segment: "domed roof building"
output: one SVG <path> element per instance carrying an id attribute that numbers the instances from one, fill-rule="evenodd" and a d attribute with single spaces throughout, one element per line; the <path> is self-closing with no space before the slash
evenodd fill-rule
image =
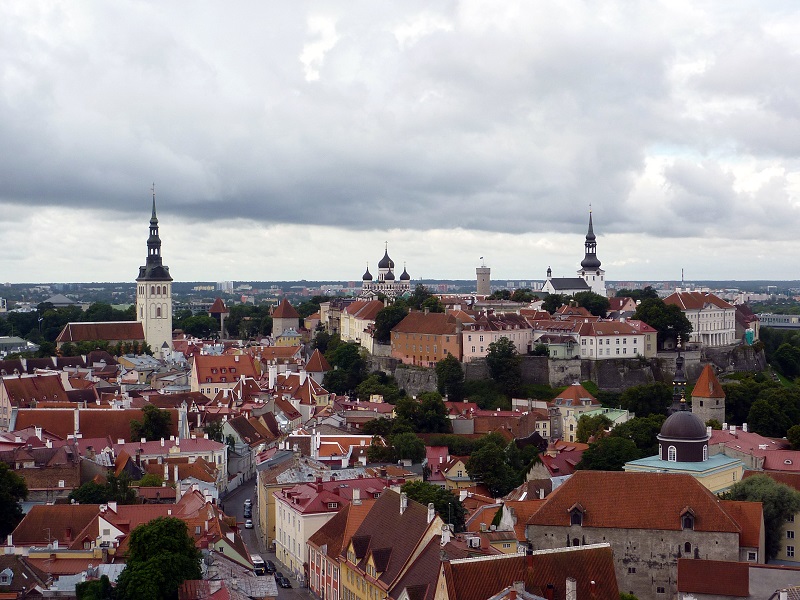
<path id="1" fill-rule="evenodd" d="M 410 276 L 407 272 L 405 266 L 402 275 L 397 279 L 394 273 L 395 265 L 394 261 L 388 256 L 388 242 L 387 244 L 383 258 L 379 261 L 378 266 L 377 277 L 373 278 L 368 266 L 366 271 L 362 277 L 362 288 L 359 294 L 359 299 L 370 300 L 376 300 L 381 293 L 391 300 L 410 292 Z"/>
<path id="2" fill-rule="evenodd" d="M 709 455 L 710 427 L 706 427 L 699 417 L 688 410 L 684 404 L 681 410 L 676 411 L 665 420 L 657 437 L 659 451 L 659 455 L 631 461 L 625 464 L 624 470 L 634 472 L 661 472 L 690 474 L 711 491 L 715 493 L 725 491 L 742 478 L 744 466 L 741 460 L 720 454 Z"/>

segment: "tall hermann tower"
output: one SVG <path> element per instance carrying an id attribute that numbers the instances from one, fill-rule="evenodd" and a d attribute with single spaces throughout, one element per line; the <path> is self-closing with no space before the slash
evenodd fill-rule
<path id="1" fill-rule="evenodd" d="M 593 292 L 606 298 L 607 294 L 604 278 L 605 271 L 601 267 L 601 263 L 596 254 L 596 237 L 593 231 L 592 213 L 590 209 L 588 231 L 585 238 L 585 256 L 580 265 L 581 268 L 577 271 L 578 276 L 584 280 Z"/>
<path id="2" fill-rule="evenodd" d="M 136 318 L 142 324 L 146 341 L 156 357 L 163 356 L 164 349 L 172 349 L 172 315 L 171 278 L 168 267 L 162 265 L 161 243 L 156 212 L 155 192 L 153 187 L 153 202 L 147 243 L 148 253 L 145 265 L 140 267 L 137 279 L 136 308 Z"/>
<path id="3" fill-rule="evenodd" d="M 490 267 L 486 266 L 482 256 L 481 258 L 481 266 L 476 268 L 476 294 L 480 296 L 488 296 L 491 294 Z"/>

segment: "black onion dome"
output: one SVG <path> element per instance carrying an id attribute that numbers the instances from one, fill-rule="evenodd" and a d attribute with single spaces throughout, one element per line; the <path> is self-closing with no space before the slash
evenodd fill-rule
<path id="1" fill-rule="evenodd" d="M 391 270 L 390 270 L 385 274 L 384 279 L 388 281 L 393 281 L 395 280 L 395 276 Z"/>
<path id="2" fill-rule="evenodd" d="M 369 271 L 368 266 L 362 278 L 363 281 L 372 281 L 373 277 Z"/>
<path id="3" fill-rule="evenodd" d="M 379 269 L 390 269 L 394 267 L 394 263 L 393 262 L 388 255 L 388 248 L 385 252 L 384 256 L 378 264 Z"/>
<path id="4" fill-rule="evenodd" d="M 587 254 L 580 264 L 582 268 L 589 270 L 597 269 L 601 266 L 601 262 L 596 256 L 595 254 Z"/>
<path id="5" fill-rule="evenodd" d="M 662 426 L 659 437 L 680 440 L 707 440 L 708 436 L 706 427 L 700 418 L 696 415 L 689 411 L 678 411 L 669 416 Z"/>
<path id="6" fill-rule="evenodd" d="M 404 270 L 399 279 L 402 281 L 406 281 L 410 280 L 410 275 L 408 274 L 406 269 L 404 265 Z"/>

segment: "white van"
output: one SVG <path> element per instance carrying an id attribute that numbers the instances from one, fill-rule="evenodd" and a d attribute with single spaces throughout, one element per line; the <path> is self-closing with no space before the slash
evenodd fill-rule
<path id="1" fill-rule="evenodd" d="M 254 569 L 254 573 L 259 576 L 266 575 L 266 563 L 260 555 L 255 554 L 251 554 L 251 559 Z"/>

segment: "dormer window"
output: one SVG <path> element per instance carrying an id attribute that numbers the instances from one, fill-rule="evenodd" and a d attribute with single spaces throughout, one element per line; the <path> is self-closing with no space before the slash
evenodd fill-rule
<path id="1" fill-rule="evenodd" d="M 5 568 L 0 574 L 0 585 L 11 585 L 13 578 L 13 571 L 9 568 Z"/>
<path id="2" fill-rule="evenodd" d="M 585 512 L 585 509 L 579 504 L 581 503 L 577 503 L 569 509 L 570 519 L 570 526 L 582 526 Z"/>
<path id="3" fill-rule="evenodd" d="M 695 517 L 693 513 L 692 509 L 687 507 L 681 514 L 681 523 L 682 529 L 687 530 L 693 530 L 695 525 Z"/>

